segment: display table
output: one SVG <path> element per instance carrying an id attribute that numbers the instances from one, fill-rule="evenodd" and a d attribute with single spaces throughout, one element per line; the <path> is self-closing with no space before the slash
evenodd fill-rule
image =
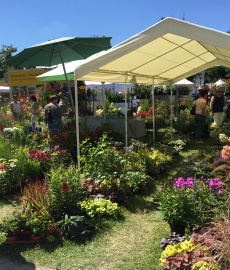
<path id="1" fill-rule="evenodd" d="M 135 118 L 128 118 L 127 121 L 128 133 L 128 137 L 135 137 L 137 138 L 142 137 L 146 135 L 145 120 L 142 118 L 137 117 Z M 110 116 L 106 116 L 106 121 L 111 129 L 120 130 L 124 131 L 125 133 L 125 117 Z M 104 117 L 92 116 L 88 116 L 86 117 L 82 117 L 78 120 L 81 124 L 86 121 L 87 121 L 87 125 L 94 131 L 97 127 L 101 127 L 104 122 Z"/>

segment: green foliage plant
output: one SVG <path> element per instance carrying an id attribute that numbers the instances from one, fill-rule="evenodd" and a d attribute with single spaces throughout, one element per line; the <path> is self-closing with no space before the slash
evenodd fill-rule
<path id="1" fill-rule="evenodd" d="M 167 163 L 171 162 L 172 158 L 161 152 L 152 148 L 144 150 L 142 149 L 138 151 L 139 156 L 145 160 L 146 164 L 147 172 L 152 174 L 161 172 L 159 171 L 165 168 L 164 167 Z"/>
<path id="2" fill-rule="evenodd" d="M 50 191 L 49 188 L 47 181 L 43 183 L 41 183 L 37 178 L 36 181 L 30 183 L 22 188 L 21 196 L 18 197 L 19 200 L 25 212 L 26 211 L 36 212 L 46 220 L 53 220 L 52 214 L 51 197 Z"/>
<path id="3" fill-rule="evenodd" d="M 28 221 L 28 225 L 31 229 L 32 231 L 32 235 L 35 236 L 41 236 L 45 233 L 44 232 L 48 230 L 49 226 L 50 223 L 51 225 L 51 221 L 48 221 L 46 220 L 41 216 L 36 213 L 35 213 L 31 215 L 31 217 Z"/>
<path id="4" fill-rule="evenodd" d="M 159 207 L 163 214 L 163 219 L 171 225 L 181 225 L 190 229 L 190 230 L 194 227 L 196 228 L 203 227 L 209 222 L 210 222 L 212 217 L 214 216 L 213 209 L 217 209 L 221 206 L 217 203 L 222 201 L 222 195 L 218 195 L 214 190 L 210 189 L 203 179 L 194 181 L 195 180 L 191 178 L 187 178 L 195 183 L 188 187 L 178 187 L 175 183 L 174 187 L 168 188 L 163 191 L 160 196 Z"/>
<path id="5" fill-rule="evenodd" d="M 72 237 L 77 237 L 81 235 L 81 233 L 85 231 L 86 229 L 85 224 L 82 217 L 80 216 L 70 216 L 69 218 L 67 214 L 66 214 L 64 219 L 63 219 L 57 223 L 61 230 L 61 234 L 63 235 L 65 239 L 68 239 Z"/>
<path id="6" fill-rule="evenodd" d="M 146 188 L 147 184 L 151 182 L 152 180 L 152 178 L 144 173 L 143 172 L 135 171 L 129 171 L 125 174 L 122 174 L 120 178 L 121 186 L 122 187 L 124 187 L 132 192 L 136 192 L 140 189 L 142 188 Z"/>
<path id="7" fill-rule="evenodd" d="M 83 166 L 83 170 L 85 181 L 90 179 L 94 181 L 92 182 L 98 183 L 106 180 L 112 184 L 114 179 L 118 178 L 118 177 L 124 168 L 127 162 L 125 158 L 114 148 L 114 144 L 108 136 L 107 132 L 98 140 L 97 145 L 93 147 L 91 143 L 86 140 L 82 142 L 81 147 L 81 162 Z"/>
<path id="8" fill-rule="evenodd" d="M 17 220 L 16 221 L 13 217 L 11 218 L 7 218 L 3 219 L 1 225 L 0 223 L 0 228 L 1 232 L 3 232 L 8 236 L 10 237 L 13 236 L 17 234 L 19 230 L 19 224 Z"/>
<path id="9" fill-rule="evenodd" d="M 82 210 L 86 212 L 87 215 L 91 218 L 96 218 L 107 217 L 116 219 L 123 214 L 121 213 L 123 212 L 121 207 L 119 207 L 117 203 L 113 203 L 109 200 L 102 199 L 100 198 L 96 200 L 95 200 L 92 198 L 87 198 L 80 202 L 79 203 L 80 207 L 81 205 Z"/>
<path id="10" fill-rule="evenodd" d="M 211 270 L 215 265 L 215 269 L 221 270 L 220 269 L 217 265 L 217 261 L 212 261 L 212 257 L 210 255 L 208 251 L 208 248 L 199 244 L 194 244 L 193 241 L 189 241 L 185 240 L 185 241 L 176 245 L 172 246 L 173 245 L 168 245 L 165 250 L 161 253 L 160 264 L 162 266 L 167 269 L 182 269 L 205 270 Z"/>
<path id="11" fill-rule="evenodd" d="M 83 184 L 80 175 L 80 171 L 73 166 L 66 167 L 68 168 L 62 167 L 54 168 L 51 174 L 46 176 L 49 185 L 50 191 L 51 200 L 52 208 L 52 213 L 57 216 L 62 216 L 66 214 L 72 215 L 73 214 L 78 214 L 78 207 L 77 203 L 81 200 L 86 196 L 87 187 Z"/>

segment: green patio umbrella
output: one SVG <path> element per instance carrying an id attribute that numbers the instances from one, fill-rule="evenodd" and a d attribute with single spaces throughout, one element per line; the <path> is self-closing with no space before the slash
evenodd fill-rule
<path id="1" fill-rule="evenodd" d="M 8 60 L 4 63 L 19 67 L 44 66 L 51 66 L 56 65 L 62 63 L 69 92 L 73 109 L 75 114 L 72 96 L 70 90 L 68 79 L 66 75 L 66 72 L 64 63 L 72 61 L 77 60 L 85 59 L 94 54 L 107 49 L 112 48 L 110 43 L 111 37 L 102 37 L 84 38 L 80 38 L 68 37 L 66 38 L 59 38 L 52 40 L 24 49 L 24 50 Z"/>

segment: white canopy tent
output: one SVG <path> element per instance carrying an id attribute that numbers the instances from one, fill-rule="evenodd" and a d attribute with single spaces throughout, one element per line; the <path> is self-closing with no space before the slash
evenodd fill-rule
<path id="1" fill-rule="evenodd" d="M 218 86 L 224 84 L 224 80 L 220 79 L 218 81 L 214 83 L 214 84 Z"/>
<path id="2" fill-rule="evenodd" d="M 10 87 L 4 86 L 0 86 L 0 93 L 10 93 Z"/>
<path id="3" fill-rule="evenodd" d="M 76 90 L 77 80 L 110 81 L 124 83 L 134 83 L 151 84 L 170 85 L 182 79 L 190 76 L 216 65 L 221 65 L 230 68 L 230 35 L 222 32 L 192 24 L 172 18 L 166 18 L 149 28 L 112 48 L 91 60 L 77 67 L 74 73 Z M 80 154 L 79 141 L 79 136 L 77 136 L 78 154 Z M 78 104 L 77 95 L 75 95 L 76 99 L 75 103 Z M 76 117 L 76 123 L 78 127 L 78 117 Z M 127 92 L 125 91 L 126 100 L 127 103 Z M 126 146 L 127 144 L 127 131 L 126 133 Z M 153 115 L 154 113 L 154 101 L 153 103 Z M 126 121 L 127 119 L 127 109 L 126 111 Z M 153 116 L 153 126 L 154 124 L 154 114 Z M 154 99 L 154 90 L 153 92 L 153 101 Z M 171 96 L 172 94 L 172 86 L 171 88 Z M 170 123 L 172 124 L 172 117 Z"/>
<path id="4" fill-rule="evenodd" d="M 193 86 L 196 84 L 186 79 L 184 79 L 179 81 L 175 84 L 180 85 L 184 85 Z"/>
<path id="5" fill-rule="evenodd" d="M 179 81 L 175 84 L 178 85 L 183 85 L 188 86 L 191 91 L 192 89 L 194 93 L 194 91 L 195 83 L 192 82 L 186 79 L 183 79 Z"/>

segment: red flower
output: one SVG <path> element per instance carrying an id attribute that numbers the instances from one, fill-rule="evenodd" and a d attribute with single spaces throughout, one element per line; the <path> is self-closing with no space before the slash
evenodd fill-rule
<path id="1" fill-rule="evenodd" d="M 67 183 L 65 182 L 67 181 L 63 181 L 62 184 L 62 189 L 65 194 L 69 193 L 70 188 L 69 187 Z"/>
<path id="2" fill-rule="evenodd" d="M 73 121 L 70 125 L 71 129 L 75 124 Z"/>

